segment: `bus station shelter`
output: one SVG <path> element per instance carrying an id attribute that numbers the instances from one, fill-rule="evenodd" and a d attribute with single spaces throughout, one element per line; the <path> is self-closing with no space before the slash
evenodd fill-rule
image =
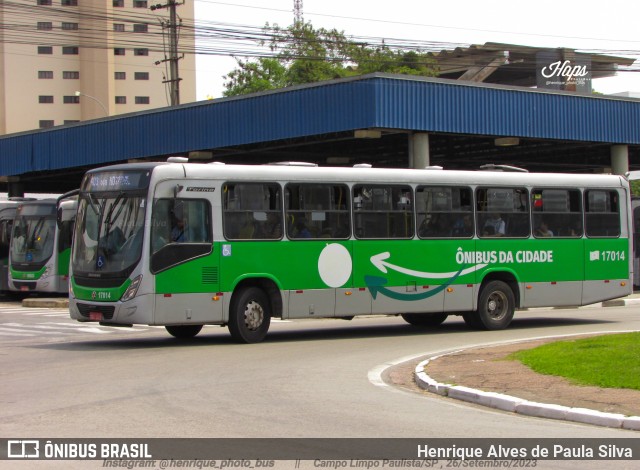
<path id="1" fill-rule="evenodd" d="M 485 164 L 513 165 L 533 172 L 620 173 L 640 169 L 640 99 L 603 95 L 584 95 L 568 92 L 456 80 L 376 73 L 357 77 L 329 81 L 236 97 L 203 101 L 0 137 L 0 190 L 17 196 L 25 192 L 60 192 L 77 188 L 84 172 L 91 168 L 132 161 L 161 161 L 170 156 L 187 156 L 191 161 L 260 164 L 287 161 L 303 161 L 325 166 L 348 166 L 365 163 L 378 167 L 417 168 L 440 166 L 446 169 L 476 169 Z"/>

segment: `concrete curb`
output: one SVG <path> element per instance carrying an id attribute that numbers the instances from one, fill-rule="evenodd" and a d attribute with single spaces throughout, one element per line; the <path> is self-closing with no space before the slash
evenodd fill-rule
<path id="1" fill-rule="evenodd" d="M 28 298 L 22 300 L 22 307 L 35 308 L 69 308 L 69 302 L 68 298 Z"/>
<path id="2" fill-rule="evenodd" d="M 640 431 L 640 416 L 627 416 L 620 414 L 608 413 L 582 408 L 574 408 L 553 404 L 533 402 L 516 397 L 492 392 L 487 392 L 463 386 L 456 386 L 437 382 L 423 371 L 428 363 L 440 357 L 457 353 L 460 350 L 448 353 L 434 356 L 419 363 L 414 370 L 414 374 L 417 385 L 423 389 L 439 395 L 505 411 L 536 417 L 569 421 L 608 427 Z"/>

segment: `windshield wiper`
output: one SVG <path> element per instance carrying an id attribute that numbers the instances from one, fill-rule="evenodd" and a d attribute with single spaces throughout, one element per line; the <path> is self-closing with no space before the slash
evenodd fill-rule
<path id="1" fill-rule="evenodd" d="M 115 209 L 119 203 L 125 195 L 125 192 L 120 192 L 114 201 L 109 210 L 105 218 L 105 223 L 109 228 L 113 223 L 113 221 L 117 219 L 123 208 L 124 204 L 121 205 L 120 208 L 116 214 L 115 218 L 112 221 L 111 217 Z"/>
<path id="2" fill-rule="evenodd" d="M 100 215 L 102 207 L 99 202 L 98 204 L 101 207 L 96 207 L 96 203 L 94 200 L 95 196 L 91 193 L 88 193 L 88 200 L 91 207 L 96 215 Z"/>

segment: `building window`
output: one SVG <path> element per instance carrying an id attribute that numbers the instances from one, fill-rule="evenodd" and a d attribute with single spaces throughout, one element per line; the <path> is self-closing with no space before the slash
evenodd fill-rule
<path id="1" fill-rule="evenodd" d="M 40 95 L 39 98 L 39 103 L 44 104 L 50 104 L 54 103 L 54 97 L 51 95 Z"/>
<path id="2" fill-rule="evenodd" d="M 40 30 L 52 30 L 52 22 L 37 22 L 37 29 Z"/>
<path id="3" fill-rule="evenodd" d="M 135 72 L 134 75 L 134 79 L 137 80 L 149 80 L 149 73 L 147 72 Z"/>
<path id="4" fill-rule="evenodd" d="M 114 48 L 114 55 L 119 56 L 124 56 L 125 54 L 125 48 Z"/>
<path id="5" fill-rule="evenodd" d="M 42 6 L 48 6 L 52 5 L 52 0 L 37 0 L 37 5 Z"/>
<path id="6" fill-rule="evenodd" d="M 79 28 L 78 23 L 66 22 L 62 22 L 62 30 L 78 30 Z"/>
<path id="7" fill-rule="evenodd" d="M 145 0 L 134 0 L 133 3 L 133 7 L 136 8 L 147 8 L 147 1 Z"/>
<path id="8" fill-rule="evenodd" d="M 124 0 L 113 0 L 113 7 L 124 7 Z"/>
<path id="9" fill-rule="evenodd" d="M 38 71 L 38 79 L 53 79 L 53 71 Z"/>
<path id="10" fill-rule="evenodd" d="M 63 71 L 63 79 L 78 79 L 80 78 L 79 74 L 80 75 L 78 71 Z"/>
<path id="11" fill-rule="evenodd" d="M 79 104 L 80 102 L 80 98 L 79 96 L 71 95 L 67 95 L 63 97 L 63 103 L 66 104 Z"/>
<path id="12" fill-rule="evenodd" d="M 148 25 L 146 24 L 134 24 L 133 27 L 133 31 L 137 33 L 147 33 L 148 31 Z"/>
<path id="13" fill-rule="evenodd" d="M 53 52 L 53 47 L 49 46 L 38 46 L 37 50 L 38 54 L 52 54 Z"/>
<path id="14" fill-rule="evenodd" d="M 125 24 L 115 23 L 113 25 L 113 30 L 119 32 L 124 32 L 125 30 Z"/>
<path id="15" fill-rule="evenodd" d="M 78 4 L 77 0 L 61 0 L 61 5 L 66 6 L 77 6 Z"/>
<path id="16" fill-rule="evenodd" d="M 54 121 L 52 120 L 40 120 L 39 123 L 39 128 L 50 128 L 54 126 Z"/>
<path id="17" fill-rule="evenodd" d="M 76 46 L 63 46 L 62 49 L 62 54 L 65 55 L 78 55 L 79 51 L 79 48 Z"/>
<path id="18" fill-rule="evenodd" d="M 115 72 L 114 75 L 114 79 L 117 80 L 125 80 L 126 78 L 126 72 Z"/>
<path id="19" fill-rule="evenodd" d="M 115 96 L 115 104 L 126 104 L 127 100 L 126 101 L 126 96 Z"/>
<path id="20" fill-rule="evenodd" d="M 138 48 L 134 49 L 134 55 L 137 56 L 148 56 L 149 54 L 149 50 L 146 48 Z"/>
<path id="21" fill-rule="evenodd" d="M 135 99 L 135 104 L 150 104 L 150 98 L 147 96 L 136 96 Z"/>

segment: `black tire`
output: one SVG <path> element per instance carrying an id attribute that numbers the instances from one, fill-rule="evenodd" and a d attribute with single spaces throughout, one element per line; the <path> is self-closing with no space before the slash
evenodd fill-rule
<path id="1" fill-rule="evenodd" d="M 488 330 L 501 330 L 507 328 L 513 319 L 515 308 L 515 298 L 512 290 L 507 284 L 501 281 L 489 281 L 483 288 L 480 294 L 478 305 L 477 318 L 481 328 Z"/>
<path id="2" fill-rule="evenodd" d="M 446 313 L 422 314 L 420 313 L 404 313 L 406 314 L 401 314 L 402 318 L 408 323 L 414 326 L 421 327 L 433 327 L 438 326 L 444 322 L 448 318 L 448 314 Z"/>
<path id="3" fill-rule="evenodd" d="M 250 287 L 241 290 L 234 295 L 230 309 L 228 327 L 232 337 L 236 341 L 242 343 L 257 343 L 262 341 L 266 336 L 270 325 L 271 313 L 271 307 L 268 297 L 262 289 L 255 287 Z"/>
<path id="4" fill-rule="evenodd" d="M 189 339 L 195 337 L 202 329 L 204 325 L 167 325 L 165 327 L 168 333 L 176 338 L 181 339 Z"/>
<path id="5" fill-rule="evenodd" d="M 471 328 L 476 329 L 482 329 L 483 327 L 478 315 L 478 311 L 472 311 L 468 312 L 463 312 L 462 316 L 466 325 Z"/>

